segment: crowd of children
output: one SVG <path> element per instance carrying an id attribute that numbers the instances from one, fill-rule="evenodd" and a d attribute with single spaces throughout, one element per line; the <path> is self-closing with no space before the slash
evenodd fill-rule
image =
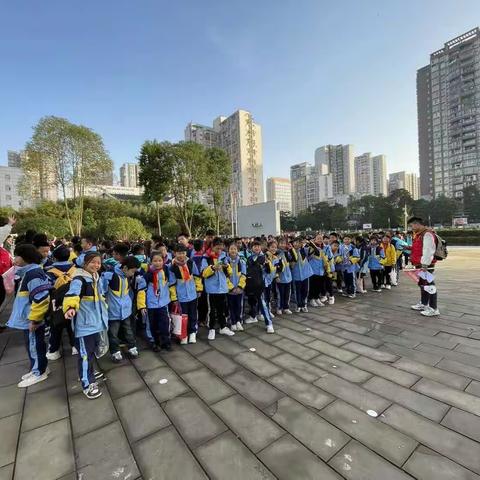
<path id="1" fill-rule="evenodd" d="M 87 235 L 75 237 L 69 242 L 58 240 L 52 244 L 45 235 L 35 235 L 27 242 L 20 238 L 15 251 L 15 264 L 17 268 L 17 292 L 8 326 L 23 330 L 31 364 L 30 371 L 22 377 L 18 387 L 27 387 L 48 378 L 48 361 L 60 359 L 63 333 L 67 331 L 72 353 L 78 356 L 79 379 L 86 396 L 91 399 L 99 397 L 101 393 L 98 383 L 103 373 L 95 371 L 95 355 L 107 335 L 111 361 L 122 362 L 124 354 L 133 359 L 138 358 L 137 335 L 143 335 L 153 351 L 168 351 L 172 349 L 171 313 L 180 313 L 188 317 L 187 334 L 178 340 L 183 344 L 195 343 L 200 324 L 206 326 L 208 340 L 213 341 L 217 334 L 231 336 L 244 329 L 243 324 L 264 322 L 267 333 L 274 334 L 274 316 L 308 312 L 309 307 L 317 308 L 335 304 L 335 295 L 342 295 L 354 300 L 358 293 L 367 293 L 365 280 L 369 271 L 374 292 L 390 289 L 398 283 L 398 272 L 409 252 L 411 242 L 401 234 L 378 233 L 369 238 L 319 234 L 310 238 L 273 237 L 222 239 L 209 230 L 204 239 L 191 241 L 181 233 L 171 245 L 159 238 L 136 244 L 101 242 Z M 46 325 L 49 331 L 48 342 L 44 341 Z"/>

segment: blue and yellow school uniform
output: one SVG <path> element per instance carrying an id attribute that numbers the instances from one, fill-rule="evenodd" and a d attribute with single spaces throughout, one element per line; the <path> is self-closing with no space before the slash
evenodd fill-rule
<path id="1" fill-rule="evenodd" d="M 96 246 L 92 246 L 92 248 L 88 250 L 82 252 L 78 257 L 74 259 L 74 262 L 76 266 L 81 268 L 84 264 L 85 256 L 89 253 L 97 252 L 97 248 Z"/>
<path id="2" fill-rule="evenodd" d="M 360 254 L 357 248 L 350 244 L 349 245 L 341 244 L 339 249 L 339 253 L 342 260 L 340 264 L 339 264 L 343 272 L 344 279 L 347 292 L 347 294 L 352 295 L 356 294 L 356 283 L 355 279 L 356 273 L 359 269 Z"/>
<path id="3" fill-rule="evenodd" d="M 209 294 L 227 294 L 229 290 L 229 279 L 232 274 L 232 266 L 225 262 L 226 258 L 226 255 L 223 251 L 217 259 L 211 256 L 204 257 L 202 263 L 201 272 L 205 285 L 205 291 Z M 217 271 L 213 270 L 213 266 L 220 263 L 223 268 Z"/>
<path id="4" fill-rule="evenodd" d="M 239 322 L 242 323 L 243 309 L 244 291 L 246 283 L 246 264 L 244 259 L 239 256 L 232 258 L 228 255 L 225 262 L 231 266 L 232 272 L 230 276 L 227 280 L 229 291 L 227 298 L 230 324 L 234 325 Z M 241 293 L 233 293 L 232 291 L 237 288 L 241 289 Z"/>
<path id="5" fill-rule="evenodd" d="M 73 277 L 76 267 L 72 262 L 68 261 L 63 261 L 61 262 L 55 262 L 48 267 L 47 266 L 44 270 L 52 285 L 54 285 L 57 279 L 63 274 L 70 272 L 71 276 Z"/>
<path id="6" fill-rule="evenodd" d="M 277 256 L 279 260 L 275 266 L 277 273 L 277 280 L 276 284 L 278 296 L 279 310 L 285 310 L 289 309 L 292 278 L 292 274 L 289 261 L 290 257 L 290 253 L 278 249 Z"/>
<path id="7" fill-rule="evenodd" d="M 292 260 L 292 273 L 295 289 L 295 294 L 297 306 L 299 308 L 306 307 L 306 302 L 308 295 L 309 279 L 313 274 L 311 266 L 308 260 L 308 249 L 305 247 L 297 249 L 291 249 L 290 253 Z"/>
<path id="8" fill-rule="evenodd" d="M 42 375 L 45 371 L 47 366 L 45 337 L 45 318 L 49 308 L 51 284 L 41 266 L 36 264 L 30 264 L 17 270 L 16 274 L 20 277 L 20 285 L 14 301 L 11 314 L 7 324 L 11 328 L 23 330 L 25 344 L 30 360 L 30 371 L 37 376 Z M 31 321 L 41 325 L 33 332 L 29 332 L 29 326 Z"/>

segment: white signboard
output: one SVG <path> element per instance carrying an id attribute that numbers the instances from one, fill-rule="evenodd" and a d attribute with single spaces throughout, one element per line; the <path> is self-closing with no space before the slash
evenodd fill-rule
<path id="1" fill-rule="evenodd" d="M 372 224 L 370 223 L 364 223 L 363 226 L 363 230 L 368 230 L 372 229 Z"/>
<path id="2" fill-rule="evenodd" d="M 239 236 L 246 237 L 257 237 L 262 235 L 280 235 L 280 212 L 278 209 L 275 201 L 266 202 L 238 208 L 237 217 L 237 231 Z"/>

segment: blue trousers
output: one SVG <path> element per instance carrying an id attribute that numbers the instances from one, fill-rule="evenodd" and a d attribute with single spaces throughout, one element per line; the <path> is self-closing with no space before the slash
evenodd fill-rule
<path id="1" fill-rule="evenodd" d="M 356 293 L 355 274 L 351 272 L 344 271 L 343 276 L 344 274 L 344 280 L 347 294 L 352 295 Z"/>
<path id="2" fill-rule="evenodd" d="M 308 278 L 303 280 L 297 281 L 296 279 L 295 284 L 296 301 L 297 305 L 298 308 L 302 308 L 306 306 L 307 296 L 308 298 L 309 284 L 309 280 Z"/>
<path id="3" fill-rule="evenodd" d="M 255 294 L 248 295 L 248 301 L 250 309 L 250 316 L 254 318 L 260 313 L 263 315 L 266 326 L 272 325 L 272 319 L 270 315 L 270 311 L 266 304 L 264 298 L 263 293 L 261 290 Z"/>
<path id="4" fill-rule="evenodd" d="M 28 330 L 23 330 L 25 344 L 30 362 L 30 371 L 38 376 L 43 374 L 47 367 L 48 361 L 46 357 L 47 347 L 45 340 L 45 323 L 35 330 L 35 332 L 31 332 Z"/>
<path id="5" fill-rule="evenodd" d="M 79 353 L 77 362 L 80 381 L 84 390 L 92 383 L 95 383 L 94 370 L 94 365 L 95 351 L 98 340 L 98 334 L 87 335 L 87 336 L 75 338 L 75 346 Z"/>
<path id="6" fill-rule="evenodd" d="M 291 287 L 291 283 L 277 283 L 278 297 L 278 308 L 282 310 L 286 310 L 289 309 L 290 299 Z"/>
<path id="7" fill-rule="evenodd" d="M 197 333 L 198 329 L 198 324 L 197 303 L 197 299 L 187 302 L 180 302 L 182 314 L 186 314 L 188 317 L 188 322 L 187 333 L 189 334 L 193 333 Z"/>
<path id="8" fill-rule="evenodd" d="M 147 336 L 151 336 L 155 344 L 164 348 L 171 345 L 170 330 L 170 319 L 167 306 L 159 308 L 154 308 L 148 309 Z"/>
<path id="9" fill-rule="evenodd" d="M 227 294 L 227 298 L 229 313 L 230 325 L 234 325 L 238 322 L 242 323 L 243 307 L 243 294 Z"/>

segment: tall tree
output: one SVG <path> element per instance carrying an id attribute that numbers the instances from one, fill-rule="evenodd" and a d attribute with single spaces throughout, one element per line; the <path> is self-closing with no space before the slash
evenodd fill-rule
<path id="1" fill-rule="evenodd" d="M 227 192 L 232 180 L 232 163 L 225 150 L 217 147 L 206 148 L 205 155 L 205 185 L 212 198 L 215 221 L 215 229 L 218 236 L 220 233 L 220 222 Z"/>

